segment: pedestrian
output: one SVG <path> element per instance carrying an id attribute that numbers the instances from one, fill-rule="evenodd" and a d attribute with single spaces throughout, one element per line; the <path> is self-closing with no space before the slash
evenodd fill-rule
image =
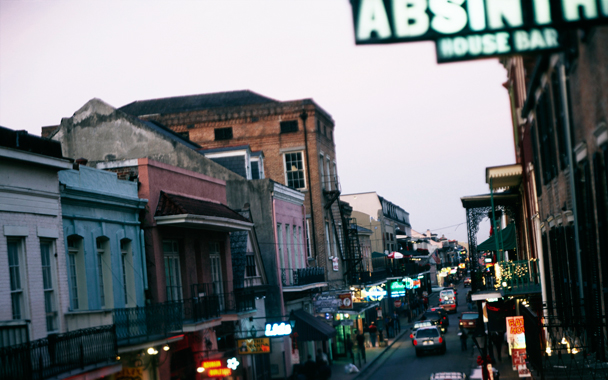
<path id="1" fill-rule="evenodd" d="M 315 358 L 317 366 L 317 371 L 321 367 L 324 361 L 327 361 L 328 363 L 328 359 L 327 354 L 326 354 L 320 349 L 318 349 L 317 352 L 316 358 Z"/>
<path id="2" fill-rule="evenodd" d="M 395 334 L 401 333 L 400 332 L 400 322 L 398 313 L 395 310 L 394 317 L 394 326 Z"/>
<path id="3" fill-rule="evenodd" d="M 307 380 L 315 380 L 317 376 L 317 364 L 312 360 L 312 356 L 308 354 L 308 359 L 304 364 L 303 372 L 306 377 Z"/>
<path id="4" fill-rule="evenodd" d="M 423 297 L 424 310 L 426 311 L 428 308 L 429 300 L 430 299 L 426 296 Z"/>
<path id="5" fill-rule="evenodd" d="M 366 363 L 365 346 L 365 338 L 361 331 L 358 331 L 356 338 L 358 350 L 364 362 L 365 363 Z"/>
<path id="6" fill-rule="evenodd" d="M 464 328 L 462 327 L 460 327 L 460 331 L 459 332 L 461 344 L 461 349 L 462 351 L 466 351 L 467 349 L 467 340 L 468 336 Z"/>
<path id="7" fill-rule="evenodd" d="M 371 346 L 374 347 L 376 346 L 377 332 L 378 330 L 374 322 L 371 322 L 371 324 L 369 327 L 369 331 L 371 343 Z"/>
<path id="8" fill-rule="evenodd" d="M 321 380 L 326 380 L 330 379 L 332 374 L 331 369 L 327 361 L 323 361 L 320 366 L 318 372 L 318 379 Z"/>
<path id="9" fill-rule="evenodd" d="M 346 354 L 351 357 L 352 363 L 355 364 L 354 358 L 353 347 L 353 343 L 351 337 L 351 335 L 347 335 L 346 338 Z"/>
<path id="10" fill-rule="evenodd" d="M 467 304 L 469 311 L 471 311 L 473 310 L 472 295 L 471 291 L 469 290 L 466 297 Z"/>
<path id="11" fill-rule="evenodd" d="M 497 354 L 496 356 L 499 362 L 501 362 L 502 347 L 503 343 L 503 338 L 504 334 L 501 332 L 496 331 L 498 332 L 492 332 L 491 337 L 492 342 L 494 346 L 496 349 Z"/>

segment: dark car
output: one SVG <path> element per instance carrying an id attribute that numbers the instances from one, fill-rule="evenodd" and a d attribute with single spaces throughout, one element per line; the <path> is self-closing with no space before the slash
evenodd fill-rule
<path id="1" fill-rule="evenodd" d="M 430 321 L 433 325 L 438 327 L 443 334 L 447 331 L 447 325 L 445 324 L 444 319 L 442 315 L 435 311 L 428 311 L 422 316 L 421 321 Z"/>
<path id="2" fill-rule="evenodd" d="M 464 280 L 464 287 L 469 287 L 471 284 L 471 279 L 470 277 L 466 277 Z"/>
<path id="3" fill-rule="evenodd" d="M 413 343 L 415 347 L 417 357 L 420 356 L 423 352 L 438 351 L 442 354 L 445 354 L 446 350 L 446 344 L 442 334 L 437 326 L 430 327 L 426 327 L 418 329 L 415 334 Z"/>
<path id="4" fill-rule="evenodd" d="M 476 324 L 479 317 L 479 313 L 477 312 L 463 312 L 460 317 L 459 320 L 459 326 L 460 326 L 466 329 L 473 330 L 476 328 Z"/>
<path id="5" fill-rule="evenodd" d="M 434 307 L 427 310 L 437 312 L 442 316 L 444 326 L 447 327 L 449 326 L 449 317 L 447 312 L 440 306 L 436 307 Z"/>

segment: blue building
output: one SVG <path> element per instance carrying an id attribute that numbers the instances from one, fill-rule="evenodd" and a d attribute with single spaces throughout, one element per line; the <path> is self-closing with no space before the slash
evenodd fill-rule
<path id="1" fill-rule="evenodd" d="M 67 170 L 59 172 L 60 189 L 66 254 L 67 279 L 69 290 L 70 305 L 65 317 L 68 331 L 99 325 L 113 325 L 113 309 L 144 306 L 147 281 L 143 235 L 140 227 L 139 214 L 145 207 L 147 200 L 138 198 L 137 183 L 119 180 L 114 173 L 79 165 L 77 170 Z"/>

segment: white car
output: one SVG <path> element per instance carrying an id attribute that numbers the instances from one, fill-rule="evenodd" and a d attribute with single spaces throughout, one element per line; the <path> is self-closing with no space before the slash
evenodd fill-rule
<path id="1" fill-rule="evenodd" d="M 464 380 L 466 379 L 466 375 L 465 373 L 457 372 L 440 372 L 432 374 L 431 375 L 429 379 L 430 380 Z"/>

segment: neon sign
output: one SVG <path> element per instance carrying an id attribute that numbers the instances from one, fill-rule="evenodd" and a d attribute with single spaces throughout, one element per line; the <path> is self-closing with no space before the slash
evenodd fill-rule
<path id="1" fill-rule="evenodd" d="M 231 376 L 233 371 L 229 368 L 211 368 L 213 369 L 209 369 L 208 374 L 209 377 L 224 377 Z"/>
<path id="2" fill-rule="evenodd" d="M 400 297 L 405 296 L 406 288 L 405 283 L 396 281 L 391 283 L 390 287 L 391 293 L 391 297 L 395 298 L 396 297 Z"/>
<path id="3" fill-rule="evenodd" d="M 292 328 L 290 324 L 288 323 L 283 322 L 279 323 L 272 323 L 274 324 L 267 323 L 265 329 L 265 336 L 271 337 L 274 336 L 283 336 L 290 335 L 292 332 Z"/>

